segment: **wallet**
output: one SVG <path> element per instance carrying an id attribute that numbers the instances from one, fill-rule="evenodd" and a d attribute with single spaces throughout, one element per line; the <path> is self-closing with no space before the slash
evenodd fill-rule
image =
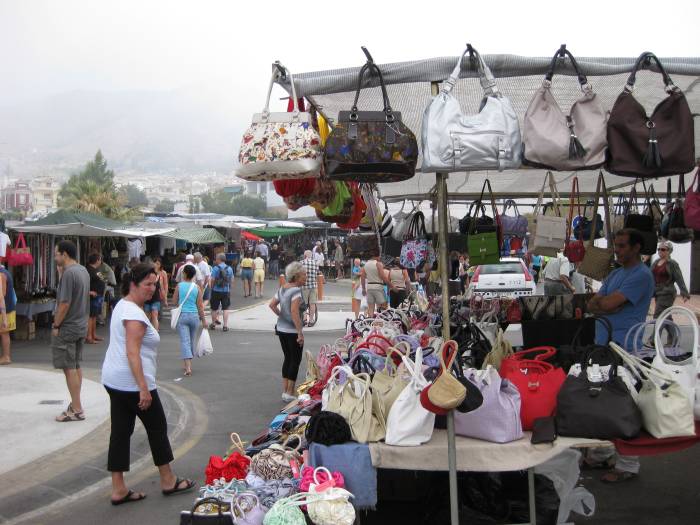
<path id="1" fill-rule="evenodd" d="M 554 417 L 543 417 L 534 419 L 531 441 L 532 444 L 551 443 L 555 441 L 557 437 Z"/>

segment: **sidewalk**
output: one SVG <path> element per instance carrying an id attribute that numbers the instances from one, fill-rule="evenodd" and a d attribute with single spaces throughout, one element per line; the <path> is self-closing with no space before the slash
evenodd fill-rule
<path id="1" fill-rule="evenodd" d="M 98 428 L 109 416 L 109 399 L 102 385 L 94 381 L 84 378 L 82 388 L 83 407 L 86 417 L 85 421 L 64 423 L 58 423 L 53 419 L 69 404 L 69 397 L 64 375 L 61 371 L 53 372 L 12 366 L 1 369 L 2 386 L 0 388 L 0 427 L 2 431 L 3 447 L 0 447 L 0 475 L 56 451 L 76 441 Z M 42 442 L 39 447 L 37 441 Z"/>

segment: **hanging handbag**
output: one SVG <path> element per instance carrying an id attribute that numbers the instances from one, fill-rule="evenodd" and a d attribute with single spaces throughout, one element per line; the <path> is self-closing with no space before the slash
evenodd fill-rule
<path id="1" fill-rule="evenodd" d="M 500 216 L 503 236 L 514 236 L 522 239 L 526 237 L 528 230 L 528 220 L 526 216 L 521 215 L 518 209 L 517 204 L 514 200 L 509 199 L 504 202 L 503 210 Z M 513 208 L 515 215 L 510 217 L 506 213 L 509 208 Z"/>
<path id="2" fill-rule="evenodd" d="M 683 93 L 672 81 L 659 60 L 653 53 L 645 52 L 638 57 L 624 89 L 615 102 L 609 116 L 607 131 L 608 146 L 607 171 L 618 175 L 645 178 L 680 174 L 690 172 L 695 165 L 694 134 L 694 122 L 688 103 Z M 644 66 L 648 66 L 653 60 L 662 76 L 668 96 L 657 105 L 650 116 L 647 116 L 645 109 L 633 96 L 633 92 L 637 71 Z"/>
<path id="3" fill-rule="evenodd" d="M 384 211 L 379 232 L 382 238 L 388 238 L 392 236 L 393 231 L 394 221 L 393 217 L 389 214 L 388 209 L 388 205 L 386 201 L 384 201 Z"/>
<path id="4" fill-rule="evenodd" d="M 443 172 L 516 169 L 520 166 L 521 140 L 518 118 L 509 99 L 502 95 L 499 91 L 492 73 L 480 55 L 471 45 L 467 43 L 467 47 L 458 60 L 450 76 L 444 83 L 440 92 L 431 102 L 425 110 L 422 123 L 422 172 Z M 459 78 L 463 60 L 468 52 L 470 56 L 470 62 L 476 67 L 484 94 L 478 115 L 464 115 L 459 102 L 451 92 Z"/>
<path id="5" fill-rule="evenodd" d="M 432 265 L 435 261 L 436 257 L 433 247 L 427 236 L 427 232 L 425 228 L 425 220 L 422 211 L 416 211 L 412 216 L 406 235 L 401 248 L 400 261 L 405 268 L 416 269 L 422 262 L 426 262 Z"/>
<path id="6" fill-rule="evenodd" d="M 606 238 L 607 246 L 603 248 L 595 246 L 592 232 L 588 242 L 584 256 L 577 270 L 580 274 L 589 277 L 598 281 L 602 281 L 614 269 L 614 251 L 613 236 L 610 227 L 610 214 L 607 208 L 608 204 L 608 195 L 602 171 L 601 171 L 598 178 L 593 215 L 593 221 L 591 232 L 597 230 L 597 222 L 600 216 L 598 212 L 599 201 L 602 199 L 604 209 Z"/>
<path id="7" fill-rule="evenodd" d="M 580 200 L 578 178 L 574 176 L 572 183 L 572 188 L 570 196 L 569 210 L 569 214 L 567 222 L 567 230 L 564 250 L 564 254 L 572 264 L 579 262 L 584 259 L 585 249 L 583 241 L 576 233 L 576 229 L 574 227 L 575 235 L 575 239 L 571 239 L 574 222 L 573 213 L 574 215 L 574 199 L 576 199 L 576 208 L 578 213 L 579 225 L 582 220 L 588 220 L 581 215 L 580 206 Z"/>
<path id="8" fill-rule="evenodd" d="M 663 218 L 663 210 L 654 189 L 654 185 L 652 183 L 647 190 L 645 181 L 643 179 L 642 182 L 646 196 L 646 204 L 643 211 L 644 215 L 649 215 L 653 218 L 654 231 L 658 233 L 660 232 L 661 222 Z"/>
<path id="9" fill-rule="evenodd" d="M 640 252 L 643 255 L 654 255 L 656 252 L 658 240 L 657 234 L 654 230 L 653 218 L 649 215 L 639 214 L 636 202 L 637 198 L 636 185 L 634 186 L 630 194 L 630 199 L 625 218 L 624 227 L 636 229 L 642 234 L 643 242 Z"/>
<path id="10" fill-rule="evenodd" d="M 347 236 L 347 255 L 350 257 L 355 257 L 367 260 L 373 257 L 380 255 L 379 241 L 376 233 L 372 232 L 373 233 L 352 233 Z"/>
<path id="11" fill-rule="evenodd" d="M 408 230 L 412 214 L 419 210 L 419 206 L 415 206 L 411 212 L 407 213 L 403 211 L 406 201 L 403 201 L 400 210 L 393 217 L 393 221 L 394 225 L 392 231 L 391 237 L 395 240 L 400 242 L 403 241 Z"/>
<path id="12" fill-rule="evenodd" d="M 420 402 L 420 394 L 428 383 L 422 372 L 422 351 L 419 347 L 416 352 L 414 361 L 407 357 L 402 355 L 402 360 L 406 370 L 410 376 L 409 382 L 396 399 L 389 411 L 386 424 L 387 428 L 385 441 L 388 445 L 407 446 L 418 446 L 430 440 L 434 428 L 435 414 L 425 409 Z"/>
<path id="13" fill-rule="evenodd" d="M 694 232 L 692 228 L 687 227 L 684 216 L 684 201 L 686 193 L 683 173 L 679 177 L 679 186 L 676 199 L 673 201 L 669 210 L 668 228 L 667 239 L 675 243 L 684 243 L 691 242 L 694 238 Z"/>
<path id="14" fill-rule="evenodd" d="M 263 181 L 315 177 L 319 176 L 322 165 L 322 156 L 320 136 L 313 125 L 311 114 L 299 110 L 293 75 L 277 61 L 272 66 L 272 76 L 270 81 L 266 103 L 262 113 L 255 114 L 251 125 L 243 136 L 239 156 L 239 166 L 235 171 L 236 176 L 249 181 Z M 269 105 L 273 84 L 287 77 L 291 87 L 294 110 L 290 112 L 269 112 Z"/>
<path id="15" fill-rule="evenodd" d="M 607 114 L 572 54 L 563 45 L 554 55 L 542 85 L 538 90 L 529 105 L 524 117 L 523 126 L 523 164 L 558 170 L 575 170 L 596 168 L 605 163 Z M 565 115 L 552 94 L 551 85 L 558 59 L 570 57 L 571 63 L 576 73 L 583 95 L 571 105 L 570 113 Z"/>
<path id="16" fill-rule="evenodd" d="M 545 176 L 541 190 L 533 213 L 534 217 L 534 239 L 532 245 L 532 250 L 535 255 L 556 256 L 558 252 L 564 248 L 565 243 L 567 236 L 567 221 L 566 217 L 562 217 L 558 202 L 559 196 L 556 186 L 556 182 L 552 173 L 548 171 Z M 545 187 L 548 181 L 550 188 L 552 200 L 552 208 L 555 215 L 550 217 L 545 214 L 546 209 L 542 209 L 542 204 Z"/>
<path id="17" fill-rule="evenodd" d="M 341 111 L 336 124 L 326 142 L 324 161 L 326 174 L 331 179 L 373 183 L 402 181 L 414 177 L 418 153 L 418 149 L 414 133 L 401 121 L 401 114 L 391 109 L 386 88 L 381 71 L 377 65 L 368 61 L 361 69 L 358 76 L 358 85 L 351 111 Z M 380 111 L 359 111 L 357 105 L 365 73 L 372 74 L 377 73 L 382 92 L 384 109 Z"/>
<path id="18" fill-rule="evenodd" d="M 34 259 L 29 248 L 27 246 L 25 238 L 23 233 L 19 233 L 14 248 L 7 248 L 7 263 L 9 267 L 24 266 L 30 266 L 34 264 Z"/>
<path id="19" fill-rule="evenodd" d="M 594 208 L 594 202 L 589 199 L 584 206 L 582 215 L 579 211 L 579 215 L 573 219 L 572 224 L 573 234 L 576 239 L 585 240 L 590 238 L 592 234 L 598 239 L 604 237 L 603 220 L 599 213 L 597 214 L 596 229 L 593 228 L 593 213 L 589 218 L 588 207 Z"/>
<path id="20" fill-rule="evenodd" d="M 471 221 L 470 228 L 468 232 L 467 243 L 468 252 L 470 257 L 470 264 L 474 265 L 478 265 L 498 263 L 500 259 L 499 219 L 489 179 L 486 178 L 482 187 L 481 195 L 478 201 L 482 210 L 482 218 Z M 488 188 L 492 211 L 493 215 L 493 219 L 486 217 L 483 201 L 483 195 L 486 188 Z"/>
<path id="21" fill-rule="evenodd" d="M 696 169 L 695 174 L 686 194 L 684 205 L 684 216 L 686 226 L 696 231 L 700 231 L 700 182 L 698 182 L 698 176 L 700 173 L 700 167 Z"/>
<path id="22" fill-rule="evenodd" d="M 507 380 L 501 378 L 496 368 L 489 366 L 484 370 L 469 369 L 465 373 L 466 378 L 476 385 L 482 395 L 483 400 L 481 406 L 468 413 L 456 412 L 454 416 L 455 433 L 461 436 L 474 438 L 497 443 L 508 443 L 522 438 L 523 434 L 520 415 L 521 399 L 517 388 Z"/>
<path id="23" fill-rule="evenodd" d="M 613 210 L 613 217 L 611 225 L 612 232 L 616 232 L 624 228 L 624 224 L 626 211 L 629 205 L 629 202 L 626 194 L 620 193 L 614 205 Z"/>
<path id="24" fill-rule="evenodd" d="M 557 353 L 554 347 L 538 347 L 518 352 L 502 361 L 499 373 L 502 378 L 512 382 L 521 394 L 521 409 L 520 413 L 523 430 L 532 430 L 536 418 L 553 416 L 556 408 L 556 398 L 559 391 L 566 378 L 565 371 L 544 361 Z M 537 352 L 544 352 L 544 354 L 538 354 L 535 359 L 525 359 L 525 357 Z"/>

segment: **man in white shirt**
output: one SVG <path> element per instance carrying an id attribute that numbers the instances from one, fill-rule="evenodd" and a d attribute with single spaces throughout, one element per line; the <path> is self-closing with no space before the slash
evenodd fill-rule
<path id="1" fill-rule="evenodd" d="M 185 259 L 185 263 L 179 268 L 175 279 L 177 283 L 182 282 L 182 271 L 184 267 L 188 265 L 194 267 L 196 271 L 195 281 L 199 284 L 202 280 L 202 276 L 199 268 L 194 262 L 194 254 L 187 254 Z"/>
<path id="2" fill-rule="evenodd" d="M 324 261 L 325 259 L 322 246 L 321 241 L 317 241 L 316 246 L 313 251 L 312 253 L 314 261 L 319 265 L 317 266 L 323 266 Z"/>
<path id="3" fill-rule="evenodd" d="M 544 270 L 544 291 L 547 296 L 563 295 L 575 293 L 575 288 L 570 281 L 569 276 L 571 270 L 571 266 L 568 258 L 564 256 L 562 252 L 559 252 L 556 258 L 550 258 Z"/>
<path id="4" fill-rule="evenodd" d="M 199 252 L 194 252 L 194 263 L 198 270 L 197 277 L 197 283 L 203 290 L 203 301 L 206 305 L 210 298 L 211 289 L 209 285 L 209 279 L 211 275 L 211 268 L 207 262 L 203 258 L 202 254 Z M 201 281 L 199 278 L 201 275 Z"/>

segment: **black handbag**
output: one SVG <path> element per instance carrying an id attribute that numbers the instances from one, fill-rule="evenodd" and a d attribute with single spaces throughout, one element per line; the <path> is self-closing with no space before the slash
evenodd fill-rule
<path id="1" fill-rule="evenodd" d="M 624 223 L 624 228 L 633 228 L 640 232 L 643 238 L 643 244 L 640 253 L 643 255 L 652 255 L 656 253 L 658 238 L 657 234 L 654 228 L 654 221 L 652 216 L 647 214 L 640 214 L 636 208 L 636 200 L 637 194 L 635 185 L 631 192 Z M 630 213 L 634 205 L 636 213 Z"/>
<path id="2" fill-rule="evenodd" d="M 597 439 L 634 439 L 642 429 L 642 416 L 640 410 L 624 382 L 617 374 L 617 366 L 611 366 L 608 381 L 592 382 L 588 379 L 587 368 L 593 356 L 588 361 L 581 363 L 581 372 L 579 376 L 568 375 L 557 396 L 556 424 L 559 435 L 564 436 Z"/>
<path id="3" fill-rule="evenodd" d="M 231 505 L 215 497 L 211 497 L 201 499 L 195 503 L 190 511 L 182 511 L 180 515 L 180 525 L 235 525 L 231 511 L 226 512 L 222 511 L 222 506 Z M 215 505 L 217 509 L 217 514 L 210 514 L 198 513 L 198 509 L 209 505 Z"/>
<path id="4" fill-rule="evenodd" d="M 693 229 L 687 227 L 685 223 L 684 212 L 684 201 L 686 193 L 684 179 L 684 175 L 680 175 L 677 196 L 670 204 L 668 208 L 668 217 L 666 238 L 675 243 L 686 243 L 691 242 L 694 238 L 694 233 Z"/>
<path id="5" fill-rule="evenodd" d="M 620 359 L 612 352 L 603 352 L 608 349 L 608 345 L 612 339 L 612 326 L 609 320 L 603 317 L 592 316 L 584 318 L 580 322 L 580 326 L 576 331 L 570 344 L 559 346 L 557 352 L 549 361 L 567 371 L 576 363 L 580 363 L 587 362 L 594 352 L 600 352 L 602 355 L 610 358 L 610 362 L 598 361 L 599 365 L 620 364 Z M 587 344 L 581 344 L 581 336 L 585 328 L 591 324 L 595 325 L 596 322 L 600 322 L 604 326 L 608 334 L 606 345 L 599 345 L 594 342 Z"/>
<path id="6" fill-rule="evenodd" d="M 397 240 L 392 237 L 383 237 L 382 240 L 382 253 L 394 257 L 400 257 L 401 254 L 402 242 Z"/>
<path id="7" fill-rule="evenodd" d="M 347 236 L 347 246 L 348 248 L 347 255 L 351 257 L 357 257 L 366 259 L 380 255 L 380 248 L 376 233 L 373 232 L 369 233 L 354 233 Z"/>
<path id="8" fill-rule="evenodd" d="M 585 203 L 583 213 L 575 218 L 574 218 L 572 226 L 575 239 L 584 241 L 591 239 L 591 232 L 594 220 L 588 218 L 586 213 L 588 206 L 595 207 L 595 203 L 591 200 L 589 200 Z M 596 213 L 595 221 L 596 223 L 595 239 L 603 238 L 605 236 L 603 232 L 604 224 L 602 216 L 598 213 Z"/>

